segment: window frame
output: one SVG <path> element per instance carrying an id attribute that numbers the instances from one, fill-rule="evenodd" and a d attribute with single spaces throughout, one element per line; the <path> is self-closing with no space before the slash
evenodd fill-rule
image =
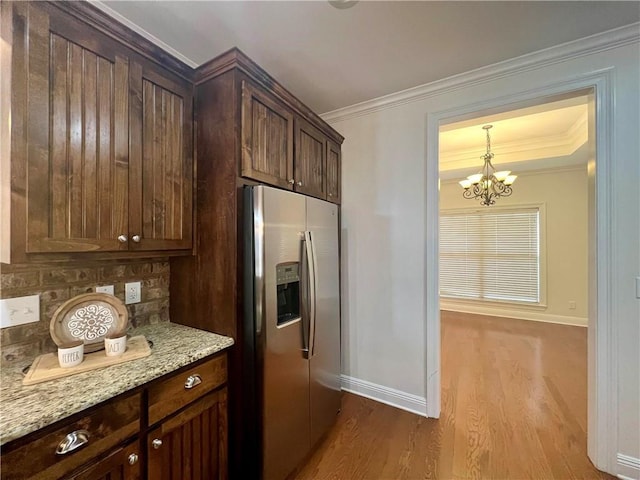
<path id="1" fill-rule="evenodd" d="M 488 207 L 455 208 L 451 209 L 441 209 L 439 213 L 439 219 L 444 215 L 455 215 L 479 213 L 485 213 L 489 207 L 492 211 L 515 212 L 526 210 L 537 209 L 539 216 L 539 302 L 530 302 L 511 300 L 459 297 L 442 295 L 439 291 L 439 297 L 442 308 L 454 303 L 471 305 L 476 304 L 500 306 L 516 306 L 523 309 L 540 310 L 547 308 L 547 250 L 546 217 L 546 202 L 539 203 L 508 205 L 495 205 Z M 438 237 L 438 260 L 440 265 L 440 234 Z M 438 285 L 440 285 L 440 267 L 438 269 Z"/>

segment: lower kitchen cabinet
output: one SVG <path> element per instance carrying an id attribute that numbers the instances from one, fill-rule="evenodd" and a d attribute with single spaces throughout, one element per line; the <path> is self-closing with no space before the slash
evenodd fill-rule
<path id="1" fill-rule="evenodd" d="M 207 395 L 180 413 L 162 423 L 147 435 L 148 478 L 156 480 L 175 480 L 180 479 L 201 480 L 225 479 L 227 475 L 227 394 L 226 388 Z"/>
<path id="2" fill-rule="evenodd" d="M 180 479 L 185 480 L 223 480 L 227 478 L 227 352 L 221 352 L 143 385 L 129 394 L 125 394 L 72 416 L 56 425 L 14 441 L 2 447 L 0 480 L 142 480 Z"/>
<path id="3" fill-rule="evenodd" d="M 70 478 L 69 480 L 138 480 L 142 478 L 140 446 L 140 442 L 137 440 L 126 446 L 118 449 L 105 458 L 91 465 L 86 469 Z"/>

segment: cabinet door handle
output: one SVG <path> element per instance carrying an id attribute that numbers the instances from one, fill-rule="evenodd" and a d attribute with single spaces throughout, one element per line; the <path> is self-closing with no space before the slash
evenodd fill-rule
<path id="1" fill-rule="evenodd" d="M 117 239 L 120 243 L 124 243 L 127 242 L 128 239 L 126 235 L 122 234 L 118 236 Z"/>
<path id="2" fill-rule="evenodd" d="M 298 181 L 297 184 L 298 186 L 302 186 L 304 184 L 300 181 Z"/>
<path id="3" fill-rule="evenodd" d="M 158 449 L 162 446 L 163 443 L 161 439 L 154 439 L 152 442 L 152 444 L 153 448 L 157 450 Z"/>
<path id="4" fill-rule="evenodd" d="M 135 453 L 133 453 L 129 455 L 128 459 L 128 463 L 131 465 L 133 465 L 137 463 L 139 458 L 137 454 Z"/>
<path id="5" fill-rule="evenodd" d="M 193 374 L 195 375 L 190 375 L 186 380 L 184 386 L 185 389 L 191 389 L 198 385 L 202 383 L 201 375 L 197 374 Z"/>
<path id="6" fill-rule="evenodd" d="M 288 183 L 293 185 L 294 183 L 295 185 L 295 181 L 292 177 L 292 179 L 290 179 L 289 178 Z"/>
<path id="7" fill-rule="evenodd" d="M 331 197 L 333 196 L 332 193 L 329 193 L 328 196 Z"/>
<path id="8" fill-rule="evenodd" d="M 138 243 L 141 241 L 141 237 L 138 235 L 133 235 L 132 238 L 133 242 Z"/>
<path id="9" fill-rule="evenodd" d="M 66 436 L 58 445 L 56 452 L 57 455 L 64 455 L 69 453 L 81 447 L 89 442 L 89 432 L 85 430 L 76 430 L 66 435 Z"/>

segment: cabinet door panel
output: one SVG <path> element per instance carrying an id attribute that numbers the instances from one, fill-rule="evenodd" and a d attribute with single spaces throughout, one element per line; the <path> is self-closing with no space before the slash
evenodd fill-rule
<path id="1" fill-rule="evenodd" d="M 327 141 L 327 171 L 326 175 L 327 187 L 327 200 L 339 204 L 341 201 L 341 150 L 340 146 L 330 141 Z"/>
<path id="2" fill-rule="evenodd" d="M 242 111 L 241 120 L 242 142 L 242 176 L 266 183 L 292 189 L 289 180 L 293 178 L 293 114 L 263 92 L 243 81 L 242 92 Z"/>
<path id="3" fill-rule="evenodd" d="M 296 118 L 296 148 L 294 169 L 295 185 L 295 191 L 323 199 L 326 199 L 326 190 L 325 175 L 326 163 L 325 150 L 326 138 L 319 130 L 304 120 Z"/>
<path id="4" fill-rule="evenodd" d="M 126 249 L 126 244 L 117 241 L 118 235 L 127 233 L 126 207 L 128 191 L 127 181 L 128 157 L 128 60 L 122 56 L 104 57 L 50 30 L 47 13 L 29 6 L 29 62 L 27 119 L 27 233 L 26 252 L 106 251 Z"/>
<path id="5" fill-rule="evenodd" d="M 140 441 L 135 441 L 123 448 L 119 448 L 113 452 L 107 457 L 92 465 L 78 474 L 73 476 L 68 480 L 137 480 L 141 479 L 141 458 Z"/>
<path id="6" fill-rule="evenodd" d="M 206 396 L 175 416 L 165 421 L 158 427 L 149 433 L 147 442 L 148 456 L 148 478 L 156 480 L 197 480 L 227 479 L 227 435 L 226 388 Z"/>
<path id="7" fill-rule="evenodd" d="M 192 191 L 193 173 L 192 142 L 192 103 L 190 86 L 172 81 L 150 67 L 137 65 L 132 66 L 132 113 L 131 140 L 132 152 L 130 176 L 130 221 L 131 249 L 142 250 L 185 249 L 192 247 Z"/>

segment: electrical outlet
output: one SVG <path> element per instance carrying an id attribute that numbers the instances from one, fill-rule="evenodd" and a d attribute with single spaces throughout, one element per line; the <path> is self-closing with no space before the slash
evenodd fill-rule
<path id="1" fill-rule="evenodd" d="M 568 308 L 572 310 L 575 310 L 576 308 L 576 301 L 570 301 L 568 302 L 569 304 Z"/>
<path id="2" fill-rule="evenodd" d="M 0 328 L 2 328 L 30 323 L 38 322 L 40 318 L 40 314 L 39 310 L 40 304 L 40 300 L 39 295 L 31 295 L 29 296 L 10 298 L 0 300 Z"/>
<path id="3" fill-rule="evenodd" d="M 125 283 L 125 304 L 129 304 L 138 303 L 141 301 L 141 282 L 135 282 Z"/>
<path id="4" fill-rule="evenodd" d="M 103 286 L 96 286 L 95 288 L 95 292 L 98 293 L 104 293 L 112 295 L 114 295 L 114 286 L 112 285 L 107 285 Z"/>

